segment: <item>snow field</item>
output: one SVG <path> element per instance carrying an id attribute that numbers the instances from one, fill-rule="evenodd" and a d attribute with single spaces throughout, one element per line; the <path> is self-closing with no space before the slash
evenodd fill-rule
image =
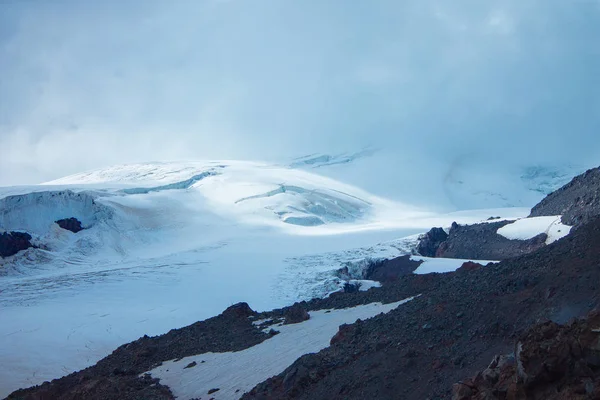
<path id="1" fill-rule="evenodd" d="M 548 237 L 545 244 L 549 244 L 564 237 L 569 234 L 572 227 L 562 224 L 560 215 L 556 216 L 545 216 L 519 219 L 512 223 L 504 226 L 497 231 L 498 234 L 509 239 L 528 240 L 542 233 L 546 233 Z"/>
<path id="2" fill-rule="evenodd" d="M 165 362 L 160 366 L 148 372 L 155 378 L 160 378 L 160 383 L 169 387 L 178 400 L 188 400 L 194 398 L 212 397 L 216 400 L 229 400 L 238 399 L 257 384 L 283 371 L 304 354 L 315 353 L 329 346 L 330 340 L 337 332 L 340 325 L 354 322 L 358 319 L 367 319 L 381 313 L 386 313 L 411 300 L 410 298 L 397 302 L 388 304 L 374 303 L 345 309 L 322 310 L 310 312 L 310 319 L 301 323 L 286 325 L 274 325 L 273 329 L 278 330 L 278 334 L 253 347 L 237 352 L 215 353 L 207 353 Z M 208 391 L 212 389 L 220 389 L 209 396 Z M 184 368 L 193 362 L 197 362 L 194 367 Z"/>

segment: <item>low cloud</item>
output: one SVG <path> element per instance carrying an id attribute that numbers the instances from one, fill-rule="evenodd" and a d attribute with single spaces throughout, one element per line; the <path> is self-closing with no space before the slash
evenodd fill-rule
<path id="1" fill-rule="evenodd" d="M 279 161 L 306 153 L 352 151 L 369 145 L 412 155 L 424 163 L 418 169 L 425 181 L 432 169 L 469 155 L 485 153 L 484 161 L 504 165 L 577 161 L 600 164 L 600 91 L 598 39 L 600 35 L 600 8 L 594 2 L 549 0 L 483 2 L 470 0 L 452 2 L 429 0 L 359 2 L 335 1 L 180 1 L 173 4 L 151 0 L 115 2 L 2 2 L 0 14 L 0 185 L 36 183 L 79 171 L 118 163 L 174 159 L 231 158 Z M 398 181 L 402 179 L 403 169 L 397 167 Z"/>

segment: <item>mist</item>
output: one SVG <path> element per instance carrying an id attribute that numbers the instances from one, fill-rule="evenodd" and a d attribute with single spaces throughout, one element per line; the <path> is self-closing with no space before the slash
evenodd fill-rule
<path id="1" fill-rule="evenodd" d="M 204 159 L 239 159 L 281 162 L 309 153 L 357 151 L 366 147 L 382 149 L 392 164 L 385 173 L 371 169 L 372 180 L 394 178 L 394 184 L 426 182 L 462 160 L 476 158 L 491 169 L 520 165 L 573 163 L 600 164 L 600 3 L 596 1 L 530 0 L 482 1 L 476 0 L 444 1 L 426 0 L 384 1 L 302 0 L 159 1 L 55 2 L 4 0 L 0 6 L 0 185 L 33 184 L 84 170 L 122 163 L 161 160 Z"/>

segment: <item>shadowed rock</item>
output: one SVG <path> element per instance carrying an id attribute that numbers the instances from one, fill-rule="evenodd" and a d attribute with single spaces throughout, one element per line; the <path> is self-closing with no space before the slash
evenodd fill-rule
<path id="1" fill-rule="evenodd" d="M 81 222 L 77 219 L 73 217 L 70 218 L 62 219 L 55 221 L 62 229 L 68 230 L 74 233 L 76 233 L 84 229 L 81 224 Z"/>
<path id="2" fill-rule="evenodd" d="M 296 303 L 288 309 L 286 311 L 284 314 L 285 320 L 284 324 L 290 324 L 299 323 L 310 319 L 310 314 L 298 303 Z"/>
<path id="3" fill-rule="evenodd" d="M 0 234 L 0 257 L 8 257 L 16 254 L 21 251 L 34 246 L 30 242 L 32 238 L 28 233 L 20 232 L 5 232 Z"/>
<path id="4" fill-rule="evenodd" d="M 430 231 L 420 237 L 419 243 L 417 248 L 417 252 L 421 255 L 427 257 L 435 257 L 438 249 L 441 244 L 448 238 L 448 234 L 444 230 L 443 228 L 432 228 Z"/>
<path id="5" fill-rule="evenodd" d="M 474 377 L 453 386 L 453 400 L 466 400 L 485 399 L 489 400 L 512 399 L 552 400 L 583 399 L 600 399 L 600 313 L 593 310 L 586 319 L 578 320 L 566 325 L 560 325 L 550 321 L 536 325 L 523 334 L 516 344 L 514 354 L 495 356 L 490 365 Z"/>

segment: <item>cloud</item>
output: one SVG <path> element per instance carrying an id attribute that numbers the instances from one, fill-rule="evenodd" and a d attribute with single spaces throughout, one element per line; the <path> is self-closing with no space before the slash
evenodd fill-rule
<path id="1" fill-rule="evenodd" d="M 421 160 L 455 160 L 464 155 L 484 152 L 499 165 L 576 159 L 600 160 L 600 102 L 598 74 L 600 59 L 596 41 L 600 34 L 600 10 L 595 3 L 553 0 L 457 1 L 424 0 L 360 2 L 307 0 L 302 2 L 262 1 L 180 1 L 169 4 L 159 1 L 70 2 L 2 2 L 0 12 L 0 184 L 34 183 L 87 169 L 118 163 L 168 159 L 231 158 L 279 160 L 312 152 L 354 150 L 369 145 L 418 155 Z M 423 178 L 432 171 L 422 167 Z"/>

